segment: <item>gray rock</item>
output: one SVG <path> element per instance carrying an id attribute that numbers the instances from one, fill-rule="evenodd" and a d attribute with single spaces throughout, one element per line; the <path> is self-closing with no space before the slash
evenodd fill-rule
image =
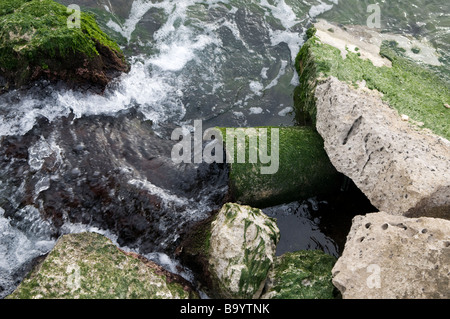
<path id="1" fill-rule="evenodd" d="M 221 210 L 212 224 L 209 251 L 209 259 L 210 271 L 215 282 L 215 290 L 219 292 L 221 297 L 255 299 L 260 297 L 269 271 L 275 258 L 276 246 L 280 237 L 279 230 L 274 219 L 268 217 L 259 209 L 228 203 Z"/>
<path id="2" fill-rule="evenodd" d="M 343 298 L 348 299 L 404 299 L 423 299 L 450 298 L 449 274 L 450 270 L 450 221 L 440 219 L 426 218 L 413 219 L 382 212 L 355 217 L 343 255 L 333 268 L 333 284 L 341 291 Z"/>
<path id="3" fill-rule="evenodd" d="M 378 210 L 387 211 L 393 214 L 414 217 L 424 216 L 450 219 L 450 142 L 443 138 L 401 119 L 398 113 L 383 102 L 379 93 L 363 88 L 355 89 L 331 76 L 318 86 L 315 93 L 317 108 L 317 129 L 325 141 L 325 149 L 332 163 L 338 171 L 350 177 Z"/>

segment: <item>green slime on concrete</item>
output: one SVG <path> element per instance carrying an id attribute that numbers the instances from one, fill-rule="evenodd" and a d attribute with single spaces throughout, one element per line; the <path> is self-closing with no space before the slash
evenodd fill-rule
<path id="1" fill-rule="evenodd" d="M 339 190 L 341 176 L 332 165 L 324 149 L 323 140 L 313 127 L 260 127 L 268 129 L 268 145 L 271 145 L 271 129 L 279 129 L 279 170 L 274 174 L 261 175 L 261 167 L 270 165 L 261 163 L 259 157 L 257 163 L 252 163 L 248 160 L 249 152 L 249 142 L 246 138 L 246 150 L 247 158 L 246 163 L 237 163 L 237 157 L 231 165 L 230 174 L 230 189 L 233 200 L 242 204 L 260 208 L 270 207 L 280 204 L 308 198 L 322 194 L 326 194 Z M 226 142 L 226 128 L 220 128 L 225 144 Z"/>

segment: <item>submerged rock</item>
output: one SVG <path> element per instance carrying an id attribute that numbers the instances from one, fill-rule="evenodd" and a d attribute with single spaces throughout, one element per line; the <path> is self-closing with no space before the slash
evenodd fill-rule
<path id="1" fill-rule="evenodd" d="M 324 140 L 325 150 L 336 169 L 353 180 L 377 209 L 411 217 L 426 216 L 450 219 L 450 150 L 448 118 L 442 112 L 442 103 L 450 97 L 449 86 L 431 72 L 394 53 L 387 45 L 381 45 L 383 55 L 390 60 L 380 57 L 378 49 L 360 34 L 351 34 L 336 26 L 333 32 L 326 30 L 321 23 L 316 25 L 317 33 L 308 40 L 300 51 L 296 63 L 301 83 L 296 92 L 297 121 L 301 121 L 309 117 Z M 407 116 L 408 121 L 403 121 L 401 115 Z"/>
<path id="2" fill-rule="evenodd" d="M 57 238 L 62 234 L 69 232 L 71 225 L 83 225 L 109 231 L 116 236 L 119 245 L 137 249 L 143 254 L 158 251 L 171 255 L 191 226 L 210 216 L 211 212 L 223 205 L 228 183 L 226 168 L 215 164 L 175 164 L 171 158 L 171 151 L 175 142 L 157 136 L 152 129 L 152 125 L 137 113 L 123 115 L 83 117 L 79 119 L 65 118 L 49 123 L 42 122 L 25 136 L 17 137 L 3 137 L 0 141 L 0 182 L 0 205 L 5 211 L 4 216 L 28 233 L 31 227 L 24 226 L 22 209 L 36 211 L 49 225 L 48 232 Z"/>
<path id="3" fill-rule="evenodd" d="M 190 268 L 199 274 L 199 279 L 209 290 L 210 297 L 221 298 L 255 299 L 260 297 L 269 271 L 275 258 L 276 248 L 280 235 L 275 220 L 266 216 L 261 210 L 227 202 L 214 218 L 198 226 L 180 247 L 180 253 L 183 260 L 188 263 Z"/>
<path id="4" fill-rule="evenodd" d="M 365 299 L 369 298 L 382 299 L 392 298 L 399 299 L 423 299 L 450 298 L 449 282 L 450 260 L 450 222 L 442 219 L 424 218 L 413 219 L 400 216 L 395 216 L 383 212 L 364 216 L 357 216 L 354 220 L 343 255 L 333 268 L 333 283 L 341 292 L 345 299 Z"/>
<path id="5" fill-rule="evenodd" d="M 73 87 L 87 87 L 99 91 L 103 90 L 112 79 L 124 72 L 128 72 L 129 67 L 121 50 L 99 27 L 92 16 L 83 12 L 80 13 L 80 19 L 73 15 L 73 10 L 69 10 L 64 6 L 51 0 L 7 0 L 0 3 L 0 70 L 7 82 L 4 88 L 11 88 L 20 87 L 38 79 L 44 78 L 55 81 L 62 80 Z"/>
<path id="6" fill-rule="evenodd" d="M 314 251 L 301 251 L 288 253 L 276 258 L 272 269 L 269 274 L 265 291 L 261 298 L 264 299 L 334 299 L 337 295 L 334 287 L 332 283 L 332 276 L 331 271 L 337 259 L 320 251 L 316 250 Z"/>
<path id="7" fill-rule="evenodd" d="M 233 201 L 254 207 L 263 208 L 308 198 L 322 194 L 329 194 L 338 190 L 343 180 L 341 176 L 332 165 L 324 150 L 322 137 L 311 127 L 272 127 L 270 128 L 249 128 L 239 129 L 253 142 L 246 142 L 244 147 L 241 139 L 236 139 L 238 147 L 235 147 L 235 159 L 230 166 L 230 190 Z M 261 137 L 261 129 L 267 129 L 268 138 L 267 149 L 263 150 L 264 141 Z M 238 153 L 244 150 L 248 160 L 244 163 L 239 163 Z M 261 161 L 262 156 L 271 155 L 269 163 Z M 227 138 L 226 129 L 222 128 L 222 133 L 225 143 Z M 270 172 L 264 174 L 264 169 L 272 168 Z M 251 162 L 252 154 L 258 161 Z M 278 136 L 274 134 L 278 129 Z M 280 139 L 275 141 L 275 136 Z"/>
<path id="8" fill-rule="evenodd" d="M 114 246 L 110 240 L 98 234 L 90 233 L 66 235 L 59 239 L 55 247 L 49 254 L 28 276 L 14 292 L 7 298 L 12 299 L 147 299 L 189 299 L 198 297 L 187 281 L 177 275 L 170 273 L 154 263 L 134 253 L 127 253 Z"/>

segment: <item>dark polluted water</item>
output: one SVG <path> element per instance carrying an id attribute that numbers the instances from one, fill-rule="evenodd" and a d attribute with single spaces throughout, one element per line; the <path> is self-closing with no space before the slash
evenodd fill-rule
<path id="1" fill-rule="evenodd" d="M 226 199 L 228 180 L 227 166 L 215 164 L 175 164 L 171 159 L 171 132 L 179 126 L 192 131 L 193 120 L 202 120 L 204 129 L 211 127 L 288 126 L 293 125 L 293 93 L 298 81 L 294 66 L 295 57 L 304 41 L 306 31 L 313 19 L 327 15 L 334 21 L 349 23 L 360 21 L 366 12 L 356 14 L 352 1 L 322 0 L 299 1 L 289 0 L 231 0 L 227 1 L 169 0 L 156 1 L 142 0 L 60 0 L 64 5 L 78 3 L 83 11 L 89 11 L 95 15 L 101 27 L 121 45 L 131 65 L 131 71 L 110 84 L 103 95 L 67 90 L 63 86 L 43 81 L 25 90 L 9 92 L 0 96 L 0 298 L 4 298 L 15 289 L 37 259 L 48 253 L 62 234 L 90 231 L 102 233 L 123 249 L 135 251 L 173 271 L 191 279 L 190 271 L 182 267 L 174 256 L 175 248 L 192 225 L 209 217 Z M 341 255 L 353 216 L 375 211 L 367 199 L 351 185 L 340 193 L 324 198 L 300 199 L 296 202 L 265 209 L 264 213 L 277 218 L 282 235 L 277 254 L 303 249 L 320 249 L 336 257 Z M 434 21 L 443 22 L 432 15 L 422 17 L 427 24 L 417 29 L 418 21 L 407 23 L 392 31 L 404 33 L 410 29 L 428 36 L 433 43 L 448 45 L 446 27 L 434 28 Z M 410 18 L 419 14 L 419 1 L 397 1 L 407 8 Z M 396 25 L 403 15 L 389 14 L 389 25 Z M 346 12 L 353 13 L 353 20 Z"/>

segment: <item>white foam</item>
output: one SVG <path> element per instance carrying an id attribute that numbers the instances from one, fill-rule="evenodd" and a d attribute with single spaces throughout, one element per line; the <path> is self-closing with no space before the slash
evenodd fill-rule
<path id="1" fill-rule="evenodd" d="M 128 183 L 138 188 L 145 189 L 151 194 L 155 195 L 162 199 L 164 204 L 170 204 L 174 203 L 180 206 L 185 206 L 190 202 L 186 198 L 182 198 L 172 194 L 166 190 L 163 189 L 153 184 L 146 180 L 131 179 Z"/>
<path id="2" fill-rule="evenodd" d="M 267 72 L 269 69 L 268 67 L 264 67 L 264 69 L 263 67 L 260 74 L 263 79 L 267 79 L 268 78 L 267 73 Z"/>
<path id="3" fill-rule="evenodd" d="M 249 110 L 249 114 L 261 114 L 263 113 L 263 109 L 260 107 L 251 107 Z"/>
<path id="4" fill-rule="evenodd" d="M 276 6 L 270 5 L 267 0 L 261 0 L 261 5 L 270 9 L 272 15 L 279 20 L 282 24 L 284 28 L 289 29 L 291 28 L 300 22 L 296 15 L 290 6 L 286 4 L 284 0 L 275 1 Z"/>
<path id="5" fill-rule="evenodd" d="M 28 159 L 28 163 L 32 171 L 37 171 L 41 169 L 44 162 L 46 158 L 50 157 L 52 154 L 55 158 L 55 163 L 62 163 L 62 159 L 63 153 L 62 149 L 57 145 L 53 137 L 51 137 L 47 140 L 41 136 L 40 140 L 30 147 L 29 146 L 28 152 L 29 156 Z"/>
<path id="6" fill-rule="evenodd" d="M 271 37 L 271 44 L 274 46 L 279 44 L 283 42 L 287 44 L 289 48 L 291 53 L 291 57 L 292 61 L 294 61 L 300 49 L 300 48 L 304 41 L 302 35 L 297 32 L 293 32 L 284 30 L 285 31 L 279 30 L 268 30 Z"/>
<path id="7" fill-rule="evenodd" d="M 129 42 L 132 34 L 135 30 L 137 25 L 142 18 L 151 8 L 155 7 L 159 7 L 159 8 L 163 7 L 164 3 L 154 3 L 149 0 L 137 0 L 133 1 L 129 17 L 128 17 L 123 25 L 119 25 L 115 22 L 111 20 L 108 22 L 107 26 L 116 31 L 122 34 Z"/>
<path id="8" fill-rule="evenodd" d="M 172 273 L 177 274 L 181 276 L 185 279 L 192 283 L 194 282 L 194 277 L 193 272 L 181 265 L 180 262 L 171 258 L 167 254 L 156 252 L 148 254 L 142 256 L 152 261 L 161 266 L 168 271 Z"/>
<path id="9" fill-rule="evenodd" d="M 196 57 L 196 51 L 200 51 L 210 44 L 218 44 L 218 40 L 217 40 L 205 35 L 200 35 L 190 40 L 191 32 L 187 27 L 182 26 L 177 31 L 177 37 L 185 37 L 174 41 L 161 44 L 160 49 L 161 53 L 156 57 L 151 59 L 150 63 L 158 67 L 164 71 L 179 71 L 184 68 L 187 63 Z"/>
<path id="10" fill-rule="evenodd" d="M 319 0 L 320 4 L 312 6 L 309 11 L 309 16 L 312 18 L 314 18 L 323 13 L 332 9 L 333 8 L 333 4 L 328 4 L 323 2 Z M 334 4 L 338 4 L 338 0 L 329 0 L 332 1 Z"/>
<path id="11" fill-rule="evenodd" d="M 255 95 L 260 96 L 262 95 L 262 92 L 264 88 L 263 84 L 257 81 L 250 81 L 249 86 L 250 89 Z"/>
<path id="12" fill-rule="evenodd" d="M 277 85 L 280 78 L 286 73 L 286 69 L 288 62 L 283 60 L 281 62 L 281 66 L 278 74 L 275 79 L 272 80 L 270 84 L 265 87 L 266 90 L 276 86 Z"/>
<path id="13" fill-rule="evenodd" d="M 12 226 L 9 219 L 4 217 L 4 210 L 0 207 L 0 284 L 5 290 L 0 292 L 0 299 L 11 293 L 15 289 L 17 278 L 17 274 L 25 263 L 31 262 L 35 258 L 49 252 L 53 247 L 56 241 L 50 238 L 45 222 L 36 214 L 36 210 L 32 207 L 27 206 L 17 213 L 23 217 L 22 226 L 27 226 L 22 229 Z"/>
<path id="14" fill-rule="evenodd" d="M 278 113 L 279 116 L 283 117 L 287 115 L 289 115 L 287 114 L 293 111 L 293 108 L 291 107 L 287 107 L 285 108 Z"/>

